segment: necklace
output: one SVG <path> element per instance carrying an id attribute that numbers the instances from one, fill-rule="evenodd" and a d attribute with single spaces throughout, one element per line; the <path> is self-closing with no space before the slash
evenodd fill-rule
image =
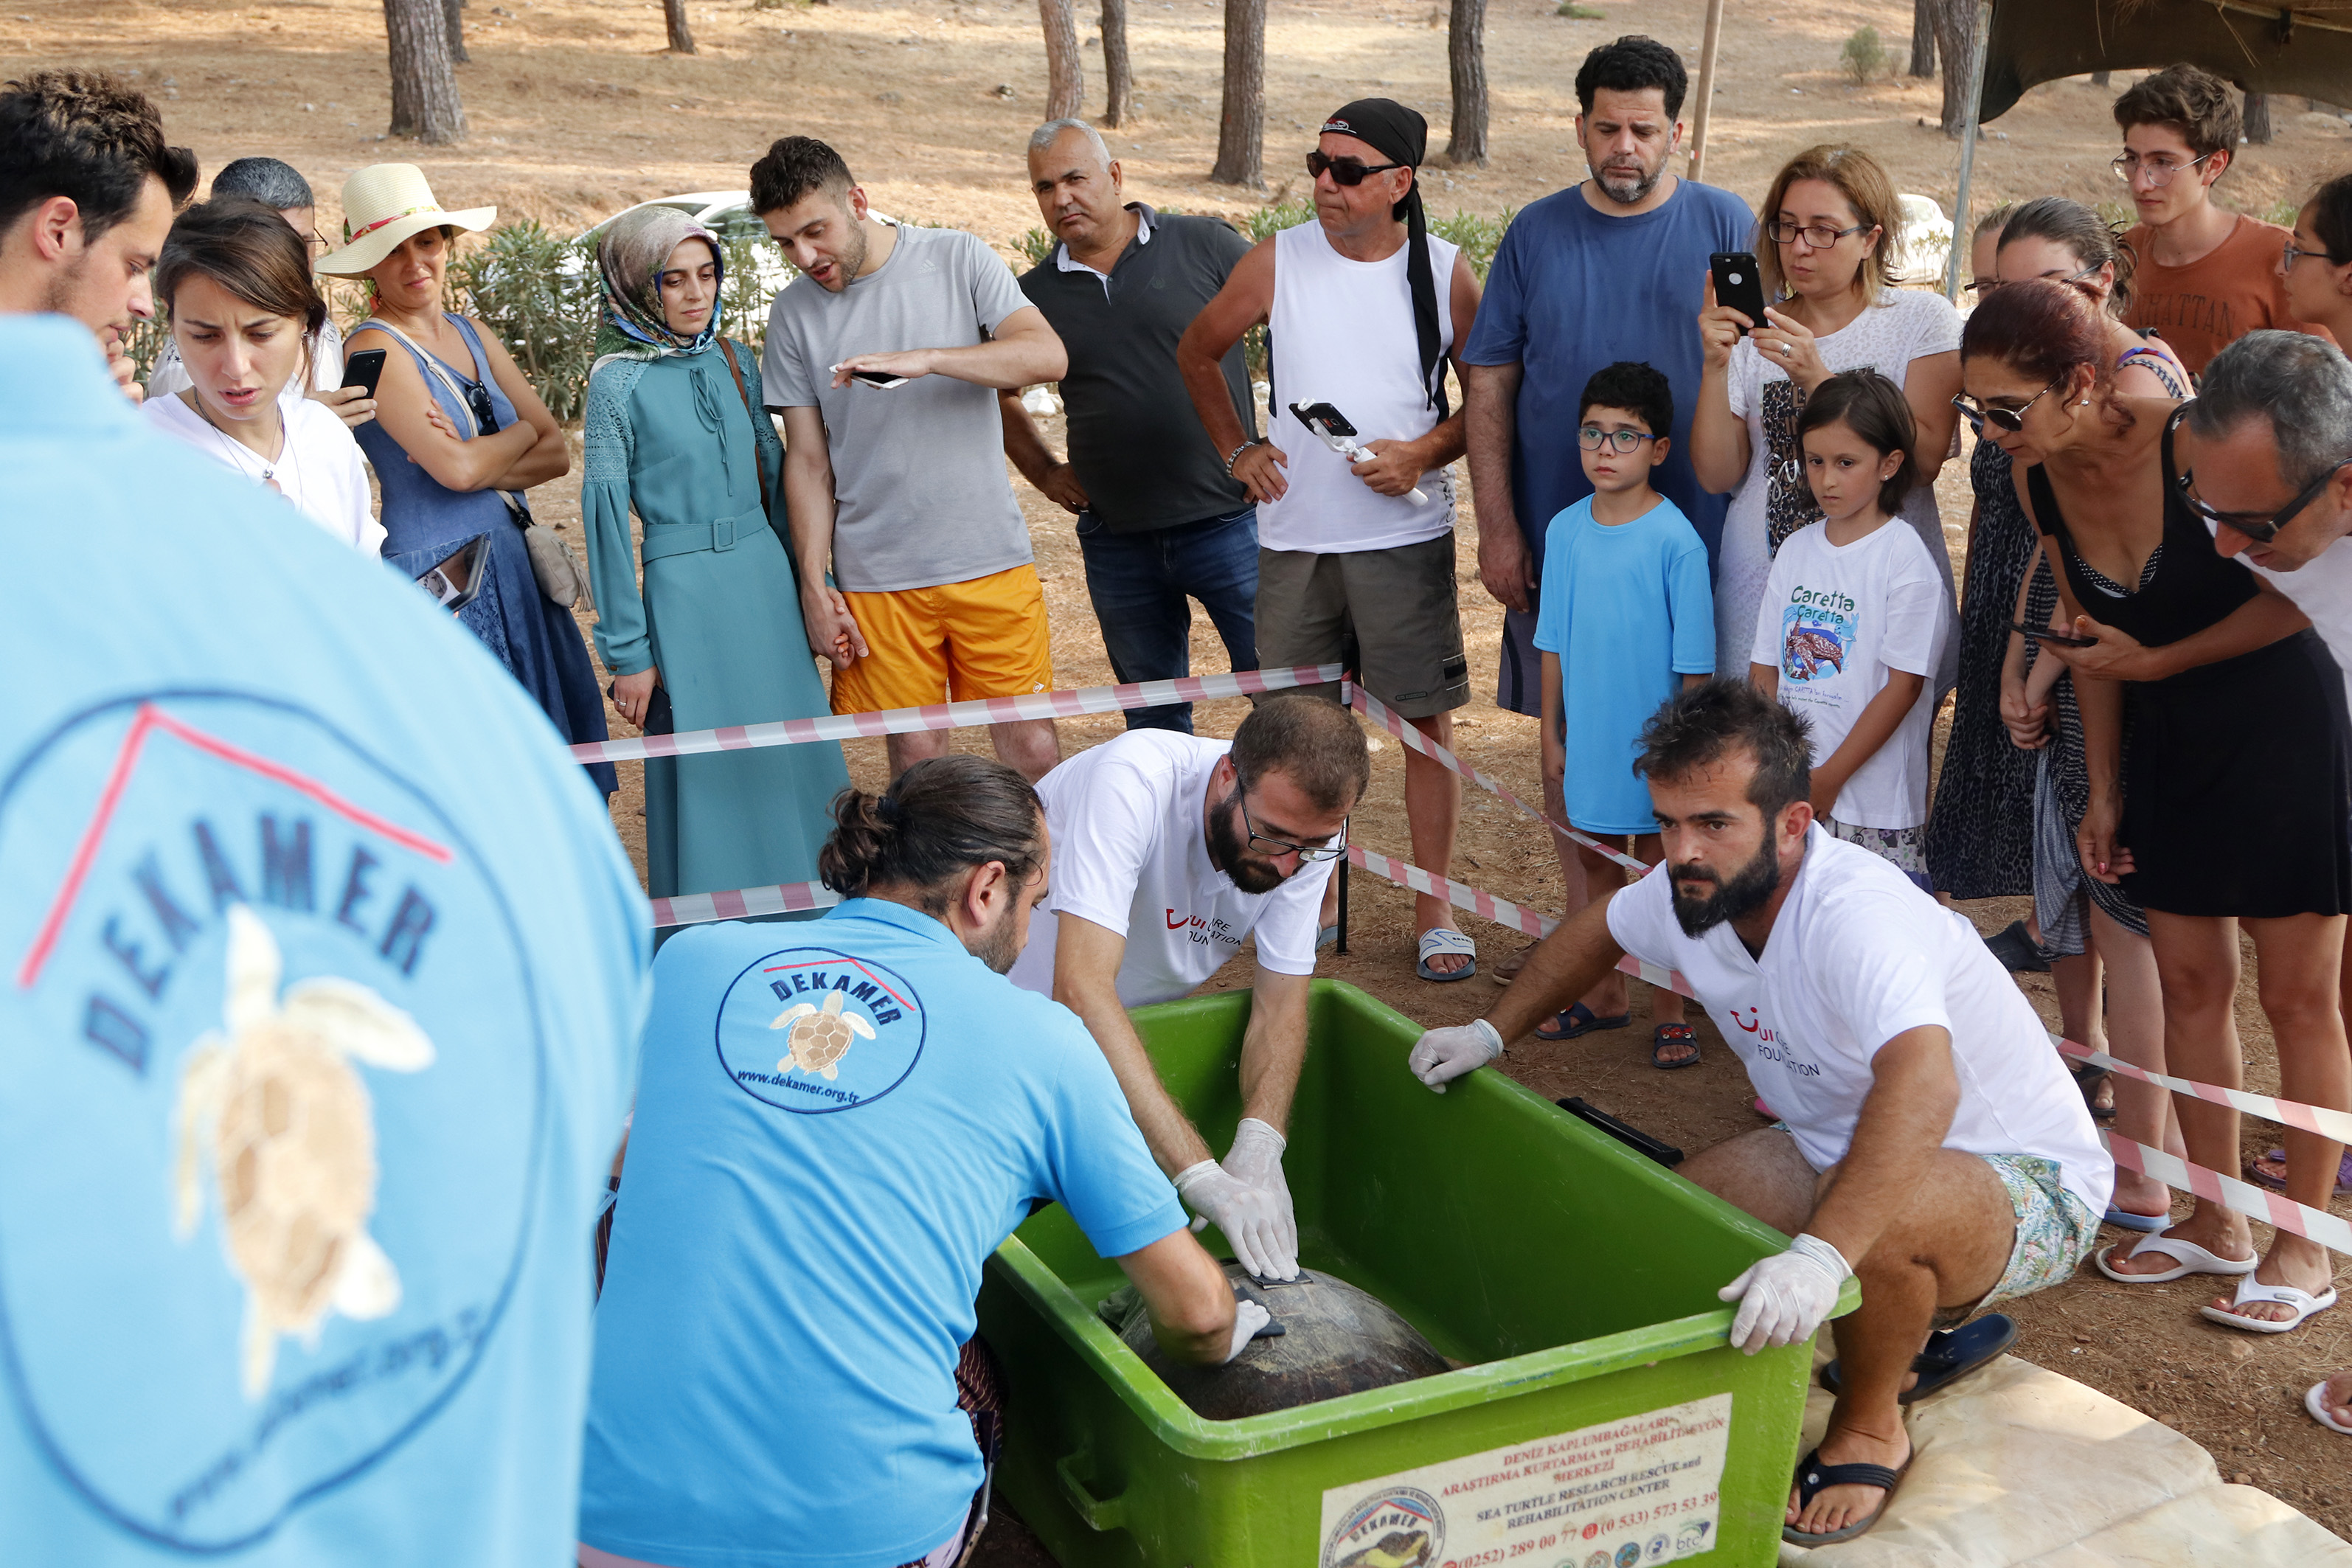
<path id="1" fill-rule="evenodd" d="M 259 466 L 259 480 L 262 485 L 282 495 L 287 492 L 275 478 L 277 468 L 282 464 L 288 468 L 289 479 L 293 477 L 292 452 L 289 442 L 290 433 L 281 409 L 278 450 L 276 457 L 265 459 L 244 444 L 233 438 L 213 419 L 204 405 L 201 395 L 191 390 L 193 405 L 199 417 L 213 432 L 228 452 L 230 464 L 241 473 L 249 475 L 247 458 Z"/>

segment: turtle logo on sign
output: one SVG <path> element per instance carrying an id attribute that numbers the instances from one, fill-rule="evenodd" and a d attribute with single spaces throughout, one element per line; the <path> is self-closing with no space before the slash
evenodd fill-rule
<path id="1" fill-rule="evenodd" d="M 1444 1513 L 1429 1493 L 1409 1487 L 1387 1487 L 1365 1498 L 1342 1517 L 1322 1550 L 1319 1568 L 1425 1568 L 1440 1561 L 1444 1544 Z"/>

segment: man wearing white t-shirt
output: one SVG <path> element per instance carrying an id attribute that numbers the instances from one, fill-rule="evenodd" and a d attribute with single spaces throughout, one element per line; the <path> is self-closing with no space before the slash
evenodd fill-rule
<path id="1" fill-rule="evenodd" d="M 1718 679 L 1672 699 L 1647 727 L 1641 763 L 1663 834 L 1664 862 L 1642 880 L 1575 915 L 1541 944 L 1488 1017 L 1423 1035 L 1408 1064 L 1433 1089 L 1489 1060 L 1631 953 L 1681 973 L 1783 1121 L 1697 1154 L 1682 1170 L 1690 1179 L 1797 1239 L 1726 1285 L 1722 1298 L 1739 1302 L 1729 1338 L 1748 1352 L 1808 1340 L 1832 1310 L 1844 1277 L 1860 1277 L 1863 1305 L 1834 1326 L 1841 1367 L 1837 1405 L 1818 1450 L 1799 1465 L 1784 1535 L 1806 1546 L 1858 1534 L 1876 1520 L 1913 1453 L 1899 1408 L 1908 1371 L 1940 1384 L 1954 1372 L 1918 1355 L 1932 1328 L 2070 1277 L 2090 1247 L 2111 1193 L 2114 1168 L 2037 1017 L 1966 920 L 1940 907 L 1885 860 L 1818 829 L 1811 806 L 1804 721 L 1743 682 Z M 1999 1349 L 1998 1336 L 1970 1335 L 1964 1367 Z"/>
<path id="2" fill-rule="evenodd" d="M 1263 700 L 1227 742 L 1155 729 L 1132 731 L 1063 763 L 1037 783 L 1055 851 L 1050 895 L 1033 911 L 1027 948 L 1010 973 L 1015 984 L 1055 997 L 1078 1014 L 1110 1062 L 1146 1142 L 1195 1215 L 1194 1229 L 1215 1223 L 1246 1268 L 1264 1279 L 1297 1276 L 1297 1229 L 1281 1163 L 1288 1110 L 1307 1051 L 1307 1000 L 1318 936 L 1318 915 L 1333 861 L 1344 851 L 1346 819 L 1369 780 L 1369 752 L 1352 714 L 1318 699 L 1292 693 Z M 1160 1080 L 1126 1009 L 1182 997 L 1213 975 L 1254 936 L 1257 952 L 1253 1002 L 1240 1060 L 1242 1121 L 1222 1164 Z"/>

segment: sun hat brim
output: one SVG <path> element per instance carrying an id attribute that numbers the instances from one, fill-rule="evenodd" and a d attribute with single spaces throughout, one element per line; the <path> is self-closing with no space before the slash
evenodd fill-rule
<path id="1" fill-rule="evenodd" d="M 451 226 L 469 232 L 481 232 L 495 223 L 498 209 L 494 206 L 452 211 L 428 211 L 402 216 L 362 235 L 340 249 L 323 256 L 314 265 L 315 272 L 336 276 L 355 276 L 368 271 L 408 238 L 427 228 Z"/>

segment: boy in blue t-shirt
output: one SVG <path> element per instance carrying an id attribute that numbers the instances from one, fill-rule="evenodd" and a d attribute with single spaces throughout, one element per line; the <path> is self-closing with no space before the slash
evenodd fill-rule
<path id="1" fill-rule="evenodd" d="M 1713 610 L 1706 547 L 1685 514 L 1652 487 L 1653 471 L 1666 458 L 1675 414 L 1668 378 L 1646 363 L 1618 362 L 1593 374 L 1581 394 L 1578 436 L 1583 468 L 1595 492 L 1557 513 L 1548 524 L 1535 644 L 1541 656 L 1543 759 L 1547 781 L 1559 787 L 1571 827 L 1620 848 L 1630 837 L 1634 857 L 1654 863 L 1662 854 L 1647 787 L 1632 771 L 1643 723 L 1682 686 L 1696 685 L 1714 672 Z M 1614 973 L 1536 1035 L 1558 1041 L 1630 1024 L 1627 981 Z M 1659 989 L 1654 1000 L 1653 1064 L 1667 1069 L 1695 1065 L 1700 1054 L 1679 994 Z M 1570 914 L 1623 882 L 1623 870 L 1599 852 L 1580 844 L 1566 900 Z"/>

